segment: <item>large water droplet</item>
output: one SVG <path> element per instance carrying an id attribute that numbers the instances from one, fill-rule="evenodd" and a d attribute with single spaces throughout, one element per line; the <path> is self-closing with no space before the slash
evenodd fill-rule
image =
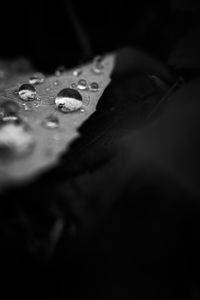
<path id="1" fill-rule="evenodd" d="M 59 119 L 54 115 L 50 115 L 48 116 L 47 116 L 45 120 L 44 120 L 42 124 L 47 128 L 51 129 L 58 128 L 59 126 Z"/>
<path id="2" fill-rule="evenodd" d="M 85 79 L 81 79 L 78 81 L 77 88 L 81 90 L 85 90 L 88 88 L 87 81 Z"/>
<path id="3" fill-rule="evenodd" d="M 30 84 L 24 84 L 20 86 L 18 93 L 20 98 L 25 101 L 32 101 L 36 99 L 37 98 L 36 91 L 34 86 Z"/>
<path id="4" fill-rule="evenodd" d="M 30 77 L 29 82 L 29 84 L 36 85 L 44 83 L 45 78 L 44 77 L 43 75 L 39 74 L 34 74 L 34 75 Z"/>
<path id="5" fill-rule="evenodd" d="M 12 155 L 13 157 L 13 155 L 17 157 L 24 156 L 28 154 L 32 151 L 35 144 L 35 141 L 29 130 L 22 124 L 8 123 L 6 123 L 0 126 L 0 148 L 1 158 L 5 156 L 6 157 Z"/>
<path id="6" fill-rule="evenodd" d="M 73 72 L 73 76 L 76 76 L 77 77 L 81 75 L 82 74 L 82 70 L 80 69 L 75 69 Z"/>
<path id="7" fill-rule="evenodd" d="M 55 103 L 59 110 L 65 113 L 70 112 L 72 112 L 78 110 L 82 108 L 82 97 L 80 93 L 77 90 L 69 88 L 67 88 L 62 90 L 58 93 L 58 94 L 55 100 Z"/>
<path id="8" fill-rule="evenodd" d="M 99 87 L 98 83 L 96 82 L 92 82 L 91 84 L 90 82 L 89 88 L 90 86 L 90 91 L 94 92 L 98 91 Z"/>

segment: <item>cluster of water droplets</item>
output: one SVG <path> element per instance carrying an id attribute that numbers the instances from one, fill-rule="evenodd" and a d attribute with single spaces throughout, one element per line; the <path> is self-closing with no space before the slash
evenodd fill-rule
<path id="1" fill-rule="evenodd" d="M 80 78 L 82 76 L 83 72 L 81 68 L 76 68 L 78 69 L 73 70 L 73 76 L 77 78 L 79 77 L 80 79 L 78 79 L 77 83 L 73 82 L 71 83 L 70 87 L 64 89 L 60 91 L 59 92 L 55 98 L 55 103 L 58 110 L 64 113 L 68 113 L 80 110 L 82 112 L 84 112 L 82 97 L 80 92 L 88 91 L 93 92 L 97 92 L 99 89 L 99 85 L 96 81 L 88 83 L 86 79 L 82 78 Z M 92 68 L 92 72 L 96 74 L 97 75 L 102 74 L 104 69 L 103 62 L 103 58 L 99 56 L 95 57 L 93 63 Z M 62 68 L 56 70 L 56 75 L 59 76 L 66 70 Z M 54 82 L 54 85 L 56 85 L 56 82 Z"/>
<path id="2" fill-rule="evenodd" d="M 7 100 L 0 104 L 0 154 L 11 154 L 18 157 L 31 153 L 35 145 L 35 141 L 30 126 L 27 125 L 25 121 L 20 118 L 18 114 L 20 109 L 19 103 L 9 100 Z M 79 68 L 73 71 L 73 77 L 76 78 L 76 82 L 71 83 L 70 87 L 67 87 L 59 91 L 55 98 L 55 105 L 58 111 L 65 113 L 69 113 L 78 111 L 83 112 L 85 111 L 83 103 L 83 97 L 81 93 L 85 91 L 96 92 L 99 90 L 99 83 L 95 81 L 89 83 L 83 76 L 83 70 Z M 23 83 L 16 92 L 21 101 L 21 105 L 23 105 L 25 110 L 32 110 L 32 107 L 38 107 L 40 99 L 37 94 L 37 86 L 45 82 L 45 78 L 43 74 L 33 74 L 29 79 L 27 83 Z M 48 129 L 54 129 L 59 128 L 60 124 L 59 119 L 55 114 L 48 114 L 42 123 L 42 126 Z M 94 74 L 98 75 L 103 73 L 104 69 L 102 57 L 97 56 L 94 60 L 91 69 Z M 62 75 L 66 71 L 65 67 L 59 67 L 54 74 L 58 77 Z M 56 80 L 52 83 L 55 87 L 59 86 L 59 80 Z M 51 91 L 50 87 L 46 87 L 47 94 Z"/>

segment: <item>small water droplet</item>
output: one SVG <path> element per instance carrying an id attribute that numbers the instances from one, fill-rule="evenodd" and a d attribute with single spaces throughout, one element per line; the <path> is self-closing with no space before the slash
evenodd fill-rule
<path id="1" fill-rule="evenodd" d="M 16 122 L 14 123 L 18 122 L 18 123 L 22 120 L 18 117 L 20 116 L 11 115 L 10 116 L 6 116 L 1 119 L 0 121 L 5 122 L 3 123 L 8 122 Z"/>
<path id="2" fill-rule="evenodd" d="M 82 70 L 80 69 L 75 69 L 73 72 L 73 76 L 77 77 L 81 75 L 82 74 Z"/>
<path id="3" fill-rule="evenodd" d="M 103 58 L 100 56 L 98 56 L 94 58 L 93 62 L 92 71 L 96 74 L 101 74 L 103 72 L 104 68 L 103 63 L 102 64 Z"/>
<path id="4" fill-rule="evenodd" d="M 58 94 L 55 100 L 55 103 L 58 109 L 63 112 L 66 113 L 75 111 L 81 109 L 82 105 L 82 97 L 80 93 L 77 90 L 69 88 L 67 88 L 62 90 L 58 93 Z"/>
<path id="5" fill-rule="evenodd" d="M 0 148 L 1 158 L 6 157 L 12 155 L 19 157 L 20 156 L 24 156 L 32 151 L 35 144 L 35 141 L 32 135 L 28 129 L 24 124 L 6 123 L 0 126 Z"/>
<path id="6" fill-rule="evenodd" d="M 34 86 L 30 84 L 22 84 L 19 89 L 18 92 L 20 99 L 24 100 L 25 101 L 32 101 L 36 99 L 37 98 L 36 91 Z"/>
<path id="7" fill-rule="evenodd" d="M 45 78 L 44 77 L 44 76 L 40 74 L 36 74 L 32 76 L 31 76 L 29 80 L 29 84 L 36 85 L 44 83 Z"/>
<path id="8" fill-rule="evenodd" d="M 59 81 L 55 80 L 57 81 L 54 81 L 53 85 L 54 83 L 54 86 L 58 86 L 59 85 Z"/>
<path id="9" fill-rule="evenodd" d="M 61 76 L 66 70 L 64 66 L 60 66 L 56 69 L 55 74 L 57 76 Z"/>
<path id="10" fill-rule="evenodd" d="M 101 64 L 97 64 L 92 67 L 92 71 L 96 74 L 102 74 L 103 72 L 103 68 L 104 68 Z"/>
<path id="11" fill-rule="evenodd" d="M 77 88 L 80 90 L 85 90 L 88 88 L 87 81 L 85 79 L 81 79 L 78 81 Z"/>
<path id="12" fill-rule="evenodd" d="M 18 104 L 16 102 L 9 100 L 8 100 L 4 102 L 0 105 L 0 112 L 1 112 L 3 116 L 8 116 L 17 114 L 20 108 Z"/>
<path id="13" fill-rule="evenodd" d="M 46 91 L 49 92 L 50 90 L 49 86 L 48 88 L 47 86 Z"/>
<path id="14" fill-rule="evenodd" d="M 44 120 L 42 124 L 47 128 L 51 129 L 58 128 L 59 126 L 59 119 L 54 115 L 50 115 L 48 116 L 47 116 L 45 120 Z"/>
<path id="15" fill-rule="evenodd" d="M 94 92 L 98 91 L 99 87 L 98 83 L 97 82 L 94 82 L 90 83 L 90 84 L 89 88 L 90 86 L 90 91 Z"/>
<path id="16" fill-rule="evenodd" d="M 84 110 L 86 109 L 82 108 L 81 107 L 80 112 L 84 113 L 86 111 Z"/>
<path id="17" fill-rule="evenodd" d="M 27 104 L 23 103 L 24 109 L 25 111 L 29 111 L 33 110 L 33 108 L 32 104 Z"/>
<path id="18" fill-rule="evenodd" d="M 77 88 L 77 84 L 76 83 L 72 83 L 71 86 L 71 88 L 76 89 Z"/>

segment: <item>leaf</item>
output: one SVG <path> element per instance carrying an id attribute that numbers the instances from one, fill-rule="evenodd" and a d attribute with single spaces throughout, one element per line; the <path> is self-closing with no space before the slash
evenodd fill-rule
<path id="1" fill-rule="evenodd" d="M 175 183 L 176 188 L 179 188 L 193 196 L 199 196 L 200 192 L 199 186 L 200 180 L 200 163 L 199 156 L 200 144 L 199 131 L 200 127 L 199 118 L 199 113 L 200 79 L 198 78 L 191 81 L 173 94 L 169 96 L 168 102 L 164 104 L 160 115 L 153 123 L 142 130 L 139 134 L 130 136 L 130 140 L 127 136 L 127 141 L 123 141 L 128 152 L 131 148 L 132 165 L 135 170 L 139 168 L 142 162 L 145 172 L 151 174 L 156 168 L 160 178 L 155 176 L 156 180 L 162 181 L 162 185 L 167 187 L 170 183 L 168 180 Z M 154 178 L 150 174 L 148 178 Z"/>
<path id="2" fill-rule="evenodd" d="M 104 67 L 104 72 L 98 75 L 91 71 L 92 63 L 82 66 L 82 74 L 80 78 L 73 77 L 72 70 L 64 73 L 59 76 L 47 76 L 44 83 L 36 86 L 37 93 L 40 100 L 36 102 L 36 107 L 30 103 L 30 109 L 28 105 L 22 101 L 15 92 L 23 83 L 27 83 L 32 74 L 21 75 L 17 73 L 9 73 L 5 78 L 1 80 L 0 89 L 0 99 L 1 103 L 6 101 L 11 100 L 19 104 L 20 108 L 18 115 L 31 127 L 31 132 L 35 141 L 35 147 L 32 153 L 26 157 L 19 159 L 9 159 L 9 161 L 0 161 L 0 185 L 1 189 L 5 185 L 13 183 L 22 183 L 30 180 L 46 169 L 50 169 L 59 159 L 61 153 L 67 150 L 72 140 L 79 136 L 77 130 L 86 119 L 95 111 L 98 101 L 107 85 L 110 83 L 110 74 L 113 68 L 114 62 L 114 55 L 107 55 L 103 61 Z M 99 89 L 97 92 L 83 91 L 80 92 L 83 98 L 84 112 L 79 111 L 77 112 L 64 114 L 56 109 L 54 101 L 55 97 L 59 91 L 77 82 L 81 78 L 87 79 L 88 83 L 95 82 L 99 83 Z M 60 125 L 58 129 L 48 129 L 41 125 L 47 117 L 52 114 L 59 119 Z"/>
<path id="3" fill-rule="evenodd" d="M 8 210 L 8 217 L 12 222 L 13 217 L 9 213 L 11 206 L 17 216 L 19 207 L 22 211 L 23 219 L 30 221 L 22 226 L 24 231 L 29 233 L 28 240 L 40 240 L 42 251 L 44 250 L 44 239 L 46 242 L 45 252 L 50 250 L 51 244 L 49 237 L 49 232 L 52 228 L 48 226 L 50 220 L 64 218 L 65 226 L 62 237 L 70 240 L 84 232 L 95 231 L 96 227 L 101 226 L 103 220 L 112 206 L 117 200 L 117 196 L 114 192 L 115 185 L 122 186 L 120 180 L 126 173 L 126 169 L 121 168 L 121 161 L 118 162 L 115 158 L 121 147 L 121 142 L 123 138 L 131 133 L 136 133 L 146 126 L 148 116 L 156 107 L 168 90 L 171 76 L 163 64 L 153 59 L 147 54 L 141 53 L 133 49 L 130 59 L 131 69 L 126 61 L 126 68 L 121 68 L 126 55 L 117 54 L 116 63 L 111 77 L 113 80 L 102 95 L 95 112 L 79 129 L 80 137 L 72 142 L 67 150 L 63 152 L 58 161 L 51 169 L 45 168 L 32 182 L 19 188 L 13 188 L 6 191 L 2 198 L 2 213 Z M 40 231 L 45 231 L 45 236 L 40 237 Z M 2 228 L 6 230 L 7 226 L 2 221 Z M 12 233 L 12 223 L 9 229 Z M 17 235 L 21 238 L 21 232 Z M 16 204 L 15 198 L 19 199 Z M 18 223 L 22 222 L 19 217 Z M 27 194 L 29 199 L 27 203 Z M 163 78 L 167 78 L 167 82 Z"/>

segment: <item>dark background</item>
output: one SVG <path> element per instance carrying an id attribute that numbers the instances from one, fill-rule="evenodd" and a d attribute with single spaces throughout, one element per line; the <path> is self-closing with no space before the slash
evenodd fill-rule
<path id="1" fill-rule="evenodd" d="M 176 0 L 152 1 L 147 0 L 135 1 L 80 1 L 76 0 L 72 1 L 64 0 L 55 1 L 35 0 L 34 2 L 28 1 L 1 1 L 0 9 L 1 42 L 0 57 L 5 58 L 26 57 L 38 68 L 42 70 L 51 71 L 59 65 L 71 66 L 78 63 L 89 59 L 94 55 L 117 49 L 126 45 L 132 45 L 140 47 L 155 54 L 159 57 L 166 57 L 176 39 L 183 34 L 198 22 L 199 10 L 199 1 Z"/>

